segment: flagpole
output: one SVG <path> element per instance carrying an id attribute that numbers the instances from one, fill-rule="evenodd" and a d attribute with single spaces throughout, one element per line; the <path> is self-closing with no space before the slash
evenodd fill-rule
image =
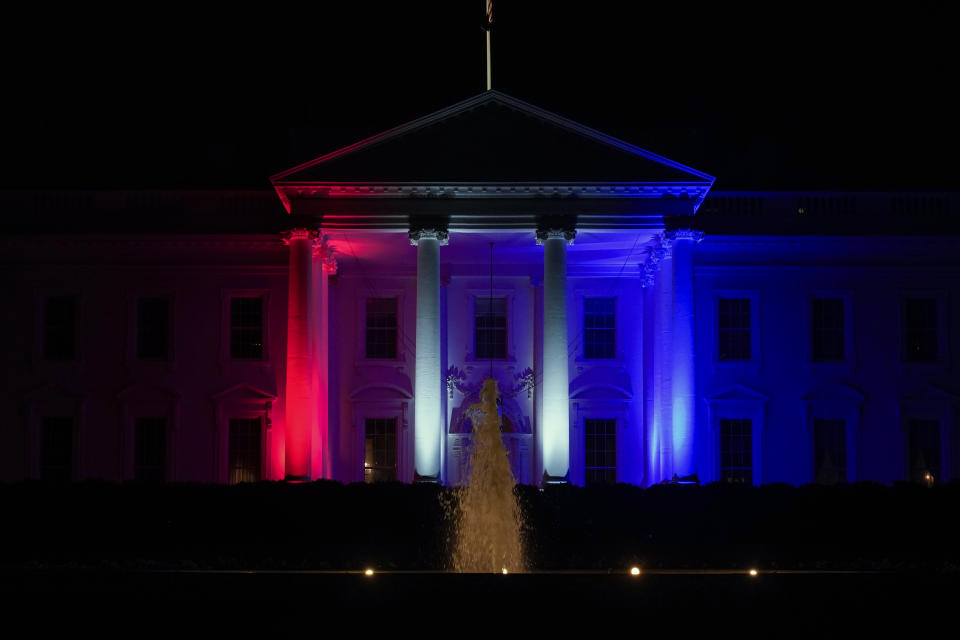
<path id="1" fill-rule="evenodd" d="M 485 23 L 486 43 L 486 88 L 488 91 L 492 89 L 491 68 L 491 38 L 492 16 L 492 0 L 485 0 L 486 24 Z"/>
<path id="2" fill-rule="evenodd" d="M 491 36 L 489 28 L 486 31 L 486 88 L 488 91 L 492 89 L 491 72 Z"/>

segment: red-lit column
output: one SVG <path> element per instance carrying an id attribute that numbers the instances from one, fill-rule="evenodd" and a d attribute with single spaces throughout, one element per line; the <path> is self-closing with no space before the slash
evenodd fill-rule
<path id="1" fill-rule="evenodd" d="M 288 288 L 288 304 L 286 381 L 285 479 L 289 481 L 308 481 L 310 477 L 311 447 L 311 432 L 316 420 L 317 405 L 311 355 L 310 318 L 313 260 L 313 247 L 317 237 L 317 231 L 305 229 L 294 229 L 284 233 L 284 239 L 290 248 Z"/>

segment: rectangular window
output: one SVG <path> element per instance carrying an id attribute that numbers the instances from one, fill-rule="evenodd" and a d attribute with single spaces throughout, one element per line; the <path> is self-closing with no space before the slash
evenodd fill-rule
<path id="1" fill-rule="evenodd" d="M 909 362 L 924 362 L 935 361 L 938 357 L 939 346 L 938 341 L 938 317 L 937 300 L 933 298 L 906 298 L 903 304 L 903 333 L 904 359 Z"/>
<path id="2" fill-rule="evenodd" d="M 822 484 L 834 484 L 847 481 L 846 450 L 846 424 L 845 420 L 814 418 L 814 442 L 815 482 Z"/>
<path id="3" fill-rule="evenodd" d="M 365 423 L 365 450 L 364 479 L 367 483 L 387 481 L 395 481 L 397 473 L 396 456 L 396 436 L 397 418 L 366 418 Z"/>
<path id="4" fill-rule="evenodd" d="M 721 419 L 720 424 L 720 459 L 721 463 L 720 478 L 722 482 L 733 484 L 749 484 L 753 483 L 752 470 L 752 421 L 748 419 Z"/>
<path id="5" fill-rule="evenodd" d="M 167 360 L 169 353 L 169 299 L 165 297 L 150 297 L 137 300 L 137 357 L 141 359 L 160 360 Z"/>
<path id="6" fill-rule="evenodd" d="M 719 298 L 718 303 L 718 360 L 722 361 L 745 360 L 751 360 L 751 300 L 747 298 Z"/>
<path id="7" fill-rule="evenodd" d="M 397 359 L 397 317 L 398 299 L 394 298 L 367 298 L 366 303 L 366 358 Z"/>
<path id="8" fill-rule="evenodd" d="M 479 359 L 490 358 L 506 359 L 506 333 L 507 329 L 506 316 L 506 298 L 499 298 L 477 297 L 475 303 L 475 357 Z"/>
<path id="9" fill-rule="evenodd" d="M 43 316 L 43 354 L 45 359 L 60 361 L 74 360 L 77 355 L 77 331 L 78 309 L 77 298 L 70 296 L 57 296 L 47 298 L 44 303 Z"/>
<path id="10" fill-rule="evenodd" d="M 616 482 L 616 420 L 610 419 L 586 419 L 584 423 L 585 431 L 585 484 L 589 485 L 600 484 L 612 484 Z"/>
<path id="11" fill-rule="evenodd" d="M 615 357 L 615 298 L 584 298 L 584 357 L 588 359 L 611 359 Z"/>
<path id="12" fill-rule="evenodd" d="M 816 362 L 831 361 L 843 361 L 845 357 L 844 332 L 844 298 L 813 298 L 811 302 L 811 352 L 812 360 Z"/>
<path id="13" fill-rule="evenodd" d="M 255 482 L 261 480 L 261 420 L 257 418 L 241 419 L 234 418 L 229 420 L 229 474 L 228 478 L 231 485 L 243 482 Z"/>
<path id="14" fill-rule="evenodd" d="M 55 483 L 69 483 L 73 478 L 74 444 L 74 419 L 69 416 L 51 416 L 44 417 L 42 423 L 41 446 L 40 475 L 43 480 Z"/>
<path id="15" fill-rule="evenodd" d="M 940 424 L 938 420 L 932 419 L 909 419 L 908 424 L 908 466 L 909 480 L 929 484 L 936 480 L 941 480 L 941 465 Z"/>
<path id="16" fill-rule="evenodd" d="M 263 358 L 264 351 L 263 297 L 233 297 L 230 301 L 230 354 L 232 358 L 257 360 Z"/>
<path id="17" fill-rule="evenodd" d="M 141 482 L 161 482 L 165 481 L 166 453 L 166 417 L 141 417 L 136 419 L 134 439 L 134 479 Z"/>

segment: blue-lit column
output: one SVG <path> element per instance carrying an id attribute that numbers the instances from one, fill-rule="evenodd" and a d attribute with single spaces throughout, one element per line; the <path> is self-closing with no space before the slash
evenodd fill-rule
<path id="1" fill-rule="evenodd" d="M 576 232 L 571 229 L 537 230 L 537 243 L 544 245 L 543 318 L 543 421 L 542 450 L 544 474 L 548 480 L 566 479 L 569 469 L 569 450 L 570 440 L 568 350 L 566 286 L 566 253 L 568 244 L 572 244 Z"/>
<path id="2" fill-rule="evenodd" d="M 439 271 L 439 247 L 447 244 L 448 232 L 442 229 L 418 229 L 409 232 L 411 244 L 417 246 L 417 287 L 414 432 L 414 462 L 415 480 L 439 481 L 441 466 L 440 448 L 443 430 L 443 398 L 441 362 Z"/>
<path id="3" fill-rule="evenodd" d="M 693 255 L 695 244 L 702 239 L 702 232 L 687 230 L 677 230 L 668 234 L 672 248 L 672 296 L 671 385 L 671 422 L 672 472 L 682 477 L 694 473 L 695 381 L 694 269 Z"/>
<path id="4" fill-rule="evenodd" d="M 670 258 L 670 239 L 662 233 L 653 238 L 646 248 L 646 258 L 642 268 L 644 293 L 644 376 L 646 453 L 645 482 L 648 486 L 672 478 L 672 439 L 671 384 L 673 372 L 671 354 L 673 304 L 672 297 L 672 262 Z"/>

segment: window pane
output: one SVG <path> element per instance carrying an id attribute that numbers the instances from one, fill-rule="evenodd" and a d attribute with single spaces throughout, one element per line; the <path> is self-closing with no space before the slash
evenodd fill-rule
<path id="1" fill-rule="evenodd" d="M 616 419 L 586 419 L 584 423 L 585 431 L 585 481 L 586 485 L 599 484 L 611 484 L 616 482 Z"/>
<path id="2" fill-rule="evenodd" d="M 255 482 L 261 480 L 261 421 L 258 417 L 250 419 L 229 419 L 229 483 L 234 484 L 242 482 Z"/>
<path id="3" fill-rule="evenodd" d="M 165 481 L 166 451 L 166 417 L 142 417 L 137 419 L 135 424 L 134 463 L 134 479 L 143 482 L 161 482 Z"/>
<path id="4" fill-rule="evenodd" d="M 263 359 L 263 301 L 261 297 L 235 297 L 231 299 L 230 321 L 231 357 L 241 359 Z"/>
<path id="5" fill-rule="evenodd" d="M 369 298 L 366 302 L 366 358 L 372 358 L 395 359 L 397 355 L 397 298 Z"/>
<path id="6" fill-rule="evenodd" d="M 718 360 L 751 360 L 751 318 L 750 299 L 741 299 L 719 298 L 718 303 Z"/>
<path id="7" fill-rule="evenodd" d="M 741 419 L 722 419 L 720 424 L 721 482 L 736 484 L 752 484 L 752 421 Z"/>
<path id="8" fill-rule="evenodd" d="M 834 484 L 847 481 L 846 423 L 844 420 L 822 419 L 816 418 L 814 422 L 814 447 L 815 481 L 821 484 Z"/>
<path id="9" fill-rule="evenodd" d="M 841 361 L 845 359 L 844 342 L 844 300 L 840 298 L 813 298 L 811 302 L 811 352 L 813 361 Z"/>
<path id="10" fill-rule="evenodd" d="M 70 482 L 73 478 L 74 440 L 74 419 L 69 416 L 54 416 L 43 418 L 42 427 L 41 457 L 40 472 L 43 480 L 55 483 L 63 483 Z"/>
<path id="11" fill-rule="evenodd" d="M 904 360 L 917 362 L 926 361 L 933 361 L 937 359 L 939 347 L 938 340 L 938 321 L 937 300 L 933 298 L 909 298 L 904 301 L 903 317 L 904 321 Z"/>
<path id="12" fill-rule="evenodd" d="M 915 482 L 925 482 L 929 473 L 934 480 L 940 480 L 941 466 L 940 425 L 939 420 L 921 419 L 911 419 L 908 423 L 908 453 L 909 479 Z"/>
<path id="13" fill-rule="evenodd" d="M 47 297 L 44 306 L 43 348 L 44 358 L 52 360 L 72 360 L 76 357 L 77 347 L 77 299 L 69 296 Z"/>
<path id="14" fill-rule="evenodd" d="M 367 483 L 396 480 L 396 418 L 366 418 L 365 423 L 365 451 L 364 478 Z"/>
<path id="15" fill-rule="evenodd" d="M 477 297 L 475 301 L 475 358 L 506 358 L 506 298 L 485 298 Z"/>
<path id="16" fill-rule="evenodd" d="M 584 303 L 584 358 L 615 358 L 615 298 L 585 298 Z"/>
<path id="17" fill-rule="evenodd" d="M 165 360 L 168 356 L 169 330 L 169 300 L 163 296 L 155 298 L 145 298 L 138 300 L 137 317 L 137 357 L 143 359 L 154 359 Z"/>

